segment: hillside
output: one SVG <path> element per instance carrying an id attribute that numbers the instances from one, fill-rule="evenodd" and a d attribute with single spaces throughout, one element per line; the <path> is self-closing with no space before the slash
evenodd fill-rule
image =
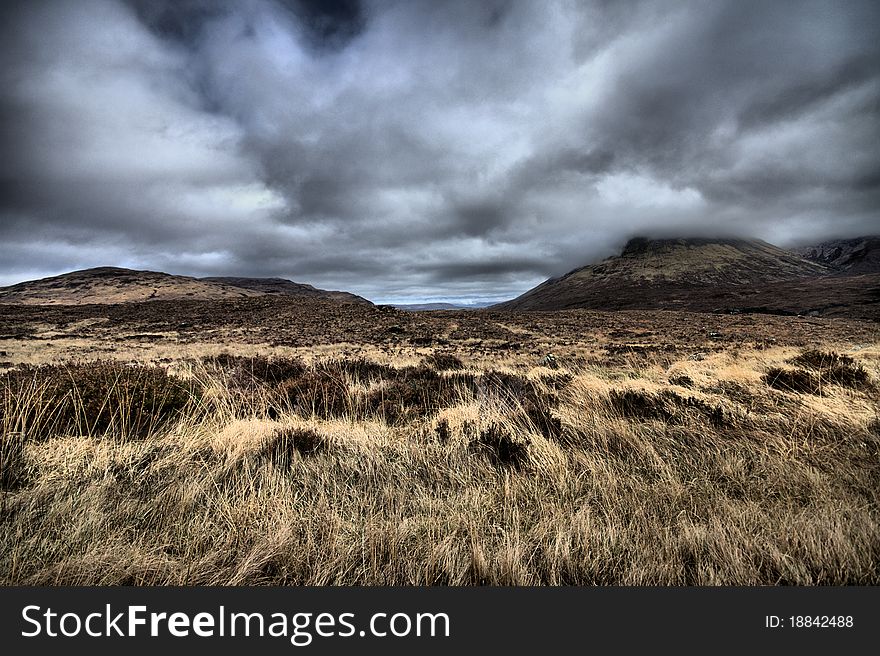
<path id="1" fill-rule="evenodd" d="M 197 278 L 150 271 L 142 271 L 113 267 L 99 267 L 21 283 L 0 289 L 0 304 L 53 305 L 111 304 L 150 301 L 205 300 L 217 301 L 262 296 L 275 293 L 312 299 L 362 303 L 370 302 L 354 295 L 341 292 L 326 292 L 312 287 L 278 279 L 214 278 Z"/>
<path id="2" fill-rule="evenodd" d="M 631 309 L 672 309 L 711 312 L 756 312 L 842 316 L 875 319 L 879 316 L 880 276 L 870 275 L 828 281 L 835 270 L 820 262 L 814 262 L 761 241 L 733 239 L 675 239 L 653 240 L 638 238 L 629 241 L 620 255 L 572 271 L 558 278 L 553 278 L 512 300 L 493 307 L 505 310 L 554 310 L 580 308 L 608 310 Z"/>
<path id="3" fill-rule="evenodd" d="M 880 236 L 868 236 L 852 239 L 832 240 L 813 245 L 801 247 L 792 251 L 800 256 L 810 260 L 834 268 L 839 274 L 850 275 L 876 273 L 880 273 Z"/>
<path id="4" fill-rule="evenodd" d="M 221 284 L 264 294 L 277 294 L 281 295 L 333 301 L 348 303 L 371 304 L 367 299 L 348 292 L 322 290 L 307 284 L 297 283 L 283 278 L 255 278 L 233 277 L 207 277 L 200 280 Z"/>

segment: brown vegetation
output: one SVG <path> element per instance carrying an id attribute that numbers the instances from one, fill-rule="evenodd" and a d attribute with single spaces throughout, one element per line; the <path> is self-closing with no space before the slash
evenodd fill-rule
<path id="1" fill-rule="evenodd" d="M 0 526 L 0 580 L 6 584 L 686 584 L 880 584 L 880 438 L 876 384 L 880 353 L 875 340 L 857 359 L 832 348 L 721 347 L 696 358 L 645 349 L 626 356 L 561 358 L 554 369 L 522 354 L 482 365 L 480 353 L 460 344 L 401 361 L 336 354 L 307 360 L 297 355 L 220 351 L 205 357 L 175 360 L 167 367 L 102 361 L 15 367 L 2 375 L 2 522 Z M 822 380 L 821 397 L 809 385 L 781 384 L 775 371 L 804 372 Z"/>
<path id="2" fill-rule="evenodd" d="M 875 323 L 810 318 L 658 312 L 403 312 L 384 307 L 303 303 L 281 297 L 218 301 L 63 307 L 0 306 L 0 428 L 0 580 L 6 584 L 753 584 L 880 583 L 880 422 L 876 384 L 880 378 L 880 343 Z"/>

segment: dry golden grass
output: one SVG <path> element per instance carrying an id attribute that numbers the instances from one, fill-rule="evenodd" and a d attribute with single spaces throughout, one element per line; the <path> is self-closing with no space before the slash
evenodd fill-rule
<path id="1" fill-rule="evenodd" d="M 880 345 L 872 343 L 855 352 L 854 366 L 864 367 L 869 382 L 857 387 L 828 384 L 820 395 L 773 389 L 761 379 L 771 367 L 796 368 L 791 362 L 804 348 L 725 349 L 698 360 L 667 361 L 652 353 L 606 367 L 595 361 L 550 367 L 510 355 L 490 363 L 459 353 L 465 368 L 441 371 L 418 365 L 428 348 L 393 363 L 378 349 L 370 362 L 328 360 L 329 347 L 302 364 L 277 361 L 275 370 L 247 358 L 178 359 L 168 365 L 194 395 L 145 435 L 125 432 L 126 420 L 54 424 L 43 419 L 57 403 L 38 374 L 8 373 L 2 391 L 2 520 L 0 524 L 0 581 L 4 584 L 212 584 L 523 585 L 616 584 L 630 585 L 879 584 L 880 576 Z M 137 393 L 128 393 L 125 409 L 112 389 L 121 412 L 134 412 Z M 252 344 L 239 352 L 251 357 L 261 350 Z M 198 355 L 219 355 L 217 348 L 200 350 Z"/>

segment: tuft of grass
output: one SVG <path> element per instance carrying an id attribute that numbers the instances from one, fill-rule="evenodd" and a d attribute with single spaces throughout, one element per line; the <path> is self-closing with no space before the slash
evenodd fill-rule
<path id="1" fill-rule="evenodd" d="M 398 369 L 390 365 L 375 362 L 360 356 L 359 358 L 343 358 L 331 359 L 319 364 L 317 368 L 329 376 L 340 378 L 347 377 L 354 380 L 364 382 L 393 378 L 398 375 Z"/>
<path id="2" fill-rule="evenodd" d="M 357 414 L 358 409 L 355 404 L 355 398 L 351 391 L 347 380 L 335 372 L 319 369 L 309 369 L 297 378 L 285 381 L 277 387 L 276 392 L 289 409 L 305 417 L 315 416 L 326 419 L 347 416 L 354 418 Z"/>
<path id="3" fill-rule="evenodd" d="M 422 362 L 423 366 L 435 369 L 439 371 L 454 370 L 459 370 L 464 369 L 465 365 L 461 359 L 450 353 L 437 351 L 423 358 Z"/>
<path id="4" fill-rule="evenodd" d="M 512 468 L 516 470 L 522 469 L 528 463 L 530 442 L 528 438 L 519 437 L 514 435 L 500 424 L 492 423 L 481 432 L 479 436 L 472 444 L 475 451 L 483 454 L 496 466 Z"/>
<path id="5" fill-rule="evenodd" d="M 542 435 L 548 439 L 557 440 L 562 436 L 563 430 L 561 419 L 554 415 L 549 405 L 543 403 L 531 401 L 526 404 L 523 408 L 523 413 L 528 422 Z"/>
<path id="6" fill-rule="evenodd" d="M 202 360 L 206 365 L 216 367 L 230 374 L 229 383 L 232 387 L 245 388 L 251 388 L 262 383 L 276 384 L 302 376 L 306 370 L 306 365 L 298 358 L 270 358 L 263 356 L 242 356 L 226 353 L 222 353 L 214 356 L 207 356 Z"/>
<path id="7" fill-rule="evenodd" d="M 45 439 L 74 432 L 96 435 L 112 435 L 127 439 L 141 439 L 180 416 L 190 406 L 198 402 L 201 391 L 196 383 L 169 375 L 164 368 L 144 365 L 128 365 L 112 361 L 96 361 L 58 365 L 22 366 L 0 375 L 0 393 L 3 397 L 3 431 L 21 433 L 28 439 Z"/>
<path id="8" fill-rule="evenodd" d="M 770 367 L 762 378 L 765 383 L 772 388 L 791 393 L 804 393 L 818 395 L 822 393 L 822 380 L 820 376 L 803 369 L 786 369 L 778 367 Z"/>
<path id="9" fill-rule="evenodd" d="M 442 408 L 453 405 L 476 390 L 474 376 L 462 373 L 445 375 L 423 365 L 397 368 L 380 365 L 364 360 L 346 361 L 338 360 L 320 364 L 307 370 L 297 378 L 288 380 L 276 387 L 274 393 L 281 398 L 282 404 L 304 417 L 316 416 L 324 419 L 345 418 L 360 420 L 372 417 L 383 420 L 390 425 L 398 425 L 430 417 Z"/>
<path id="10" fill-rule="evenodd" d="M 870 376 L 867 370 L 850 356 L 842 355 L 832 351 L 825 351 L 815 349 L 804 352 L 788 361 L 792 364 L 807 368 L 817 373 L 822 383 L 829 383 L 853 389 L 868 389 L 872 387 Z"/>
<path id="11" fill-rule="evenodd" d="M 669 406 L 665 401 L 665 397 L 640 390 L 627 389 L 623 390 L 610 390 L 609 397 L 612 408 L 617 412 L 625 417 L 642 420 L 651 420 L 668 421 L 673 419 L 674 415 Z"/>
<path id="12" fill-rule="evenodd" d="M 633 389 L 611 390 L 609 394 L 609 402 L 615 412 L 625 417 L 642 421 L 653 420 L 673 424 L 679 424 L 695 414 L 704 420 L 708 420 L 714 427 L 719 428 L 732 421 L 720 405 L 715 405 L 693 396 L 684 397 L 672 390 L 666 389 L 656 393 Z"/>
<path id="13" fill-rule="evenodd" d="M 0 436 L 0 491 L 11 491 L 23 486 L 29 478 L 29 469 L 25 454 L 24 446 L 25 442 L 21 433 L 9 431 L 4 431 Z"/>
<path id="14" fill-rule="evenodd" d="M 302 457 L 309 457 L 326 451 L 328 447 L 328 440 L 312 428 L 283 428 L 275 431 L 259 454 L 281 471 L 289 471 L 295 459 L 294 453 Z"/>
<path id="15" fill-rule="evenodd" d="M 687 388 L 693 388 L 695 384 L 692 378 L 685 374 L 670 377 L 669 381 L 671 384 Z"/>
<path id="16" fill-rule="evenodd" d="M 438 421 L 435 430 L 435 434 L 439 442 L 444 443 L 449 442 L 452 434 L 448 419 L 444 417 Z"/>
<path id="17" fill-rule="evenodd" d="M 574 377 L 570 372 L 563 372 L 557 371 L 542 377 L 542 382 L 550 388 L 557 391 L 564 389 L 571 383 Z"/>
<path id="18" fill-rule="evenodd" d="M 368 402 L 371 412 L 377 416 L 382 418 L 390 425 L 399 425 L 419 419 L 430 417 L 441 409 L 457 404 L 473 385 L 473 377 L 460 374 L 453 376 L 445 376 L 425 366 L 403 368 L 398 371 L 396 377 L 371 393 Z"/>

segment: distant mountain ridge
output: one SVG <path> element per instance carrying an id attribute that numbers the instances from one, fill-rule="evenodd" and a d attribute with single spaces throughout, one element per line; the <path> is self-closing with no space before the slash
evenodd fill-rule
<path id="1" fill-rule="evenodd" d="M 394 308 L 406 311 L 425 311 L 448 310 L 475 310 L 485 308 L 492 304 L 488 302 L 479 302 L 466 304 L 462 303 L 447 303 L 440 302 L 436 303 L 423 303 L 401 304 L 390 304 Z"/>
<path id="2" fill-rule="evenodd" d="M 368 300 L 346 292 L 327 291 L 281 279 L 237 278 L 198 278 L 151 271 L 143 271 L 114 267 L 96 267 L 0 288 L 0 304 L 65 305 L 127 303 L 157 300 L 223 300 L 279 294 L 307 299 L 347 303 L 371 304 Z"/>
<path id="3" fill-rule="evenodd" d="M 373 304 L 364 298 L 349 292 L 318 289 L 311 285 L 295 282 L 280 278 L 211 277 L 206 277 L 199 280 L 218 283 L 265 294 L 276 294 L 336 301 L 346 303 Z"/>
<path id="4" fill-rule="evenodd" d="M 805 258 L 830 267 L 841 273 L 849 275 L 864 273 L 880 273 L 880 236 L 868 236 L 850 239 L 829 240 L 815 245 L 801 247 L 792 251 Z"/>
<path id="5" fill-rule="evenodd" d="M 581 308 L 599 310 L 664 309 L 704 312 L 761 312 L 853 317 L 880 321 L 880 237 L 836 240 L 788 251 L 759 240 L 694 238 L 654 239 L 639 237 L 629 240 L 618 255 L 573 270 L 561 276 L 551 278 L 514 299 L 490 306 L 497 311 L 549 311 Z M 220 300 L 280 296 L 328 302 L 373 305 L 369 300 L 348 292 L 326 290 L 280 278 L 214 277 L 199 278 L 113 267 L 97 267 L 0 288 L 0 304 L 45 305 L 117 304 L 159 300 Z M 427 303 L 398 306 L 405 310 L 477 309 L 479 305 Z"/>
<path id="6" fill-rule="evenodd" d="M 856 316 L 869 319 L 880 318 L 880 275 L 838 276 L 839 270 L 823 262 L 810 260 L 762 241 L 743 239 L 651 239 L 638 237 L 630 240 L 618 255 L 573 270 L 561 276 L 549 279 L 514 299 L 492 306 L 494 310 L 545 311 L 582 308 L 600 310 L 649 309 L 687 310 L 701 312 L 764 312 L 786 314 L 811 314 L 831 316 Z"/>
<path id="7" fill-rule="evenodd" d="M 391 304 L 391 306 L 397 309 L 408 311 L 426 311 L 463 309 L 467 306 L 449 303 L 414 303 L 412 304 Z"/>
<path id="8" fill-rule="evenodd" d="M 544 310 L 573 308 L 613 309 L 630 307 L 681 306 L 687 305 L 687 292 L 717 286 L 763 284 L 827 274 L 829 270 L 824 265 L 806 260 L 794 254 L 758 240 L 732 239 L 650 239 L 638 237 L 627 242 L 620 254 L 573 270 L 562 276 L 550 279 L 516 298 L 492 307 L 497 309 Z"/>
<path id="9" fill-rule="evenodd" d="M 596 265 L 589 265 L 573 272 L 618 276 L 643 281 L 661 280 L 689 284 L 750 284 L 821 275 L 828 272 L 823 265 L 806 261 L 801 257 L 760 240 L 691 238 L 667 239 L 651 239 L 639 237 L 629 240 L 618 257 L 611 257 Z"/>

